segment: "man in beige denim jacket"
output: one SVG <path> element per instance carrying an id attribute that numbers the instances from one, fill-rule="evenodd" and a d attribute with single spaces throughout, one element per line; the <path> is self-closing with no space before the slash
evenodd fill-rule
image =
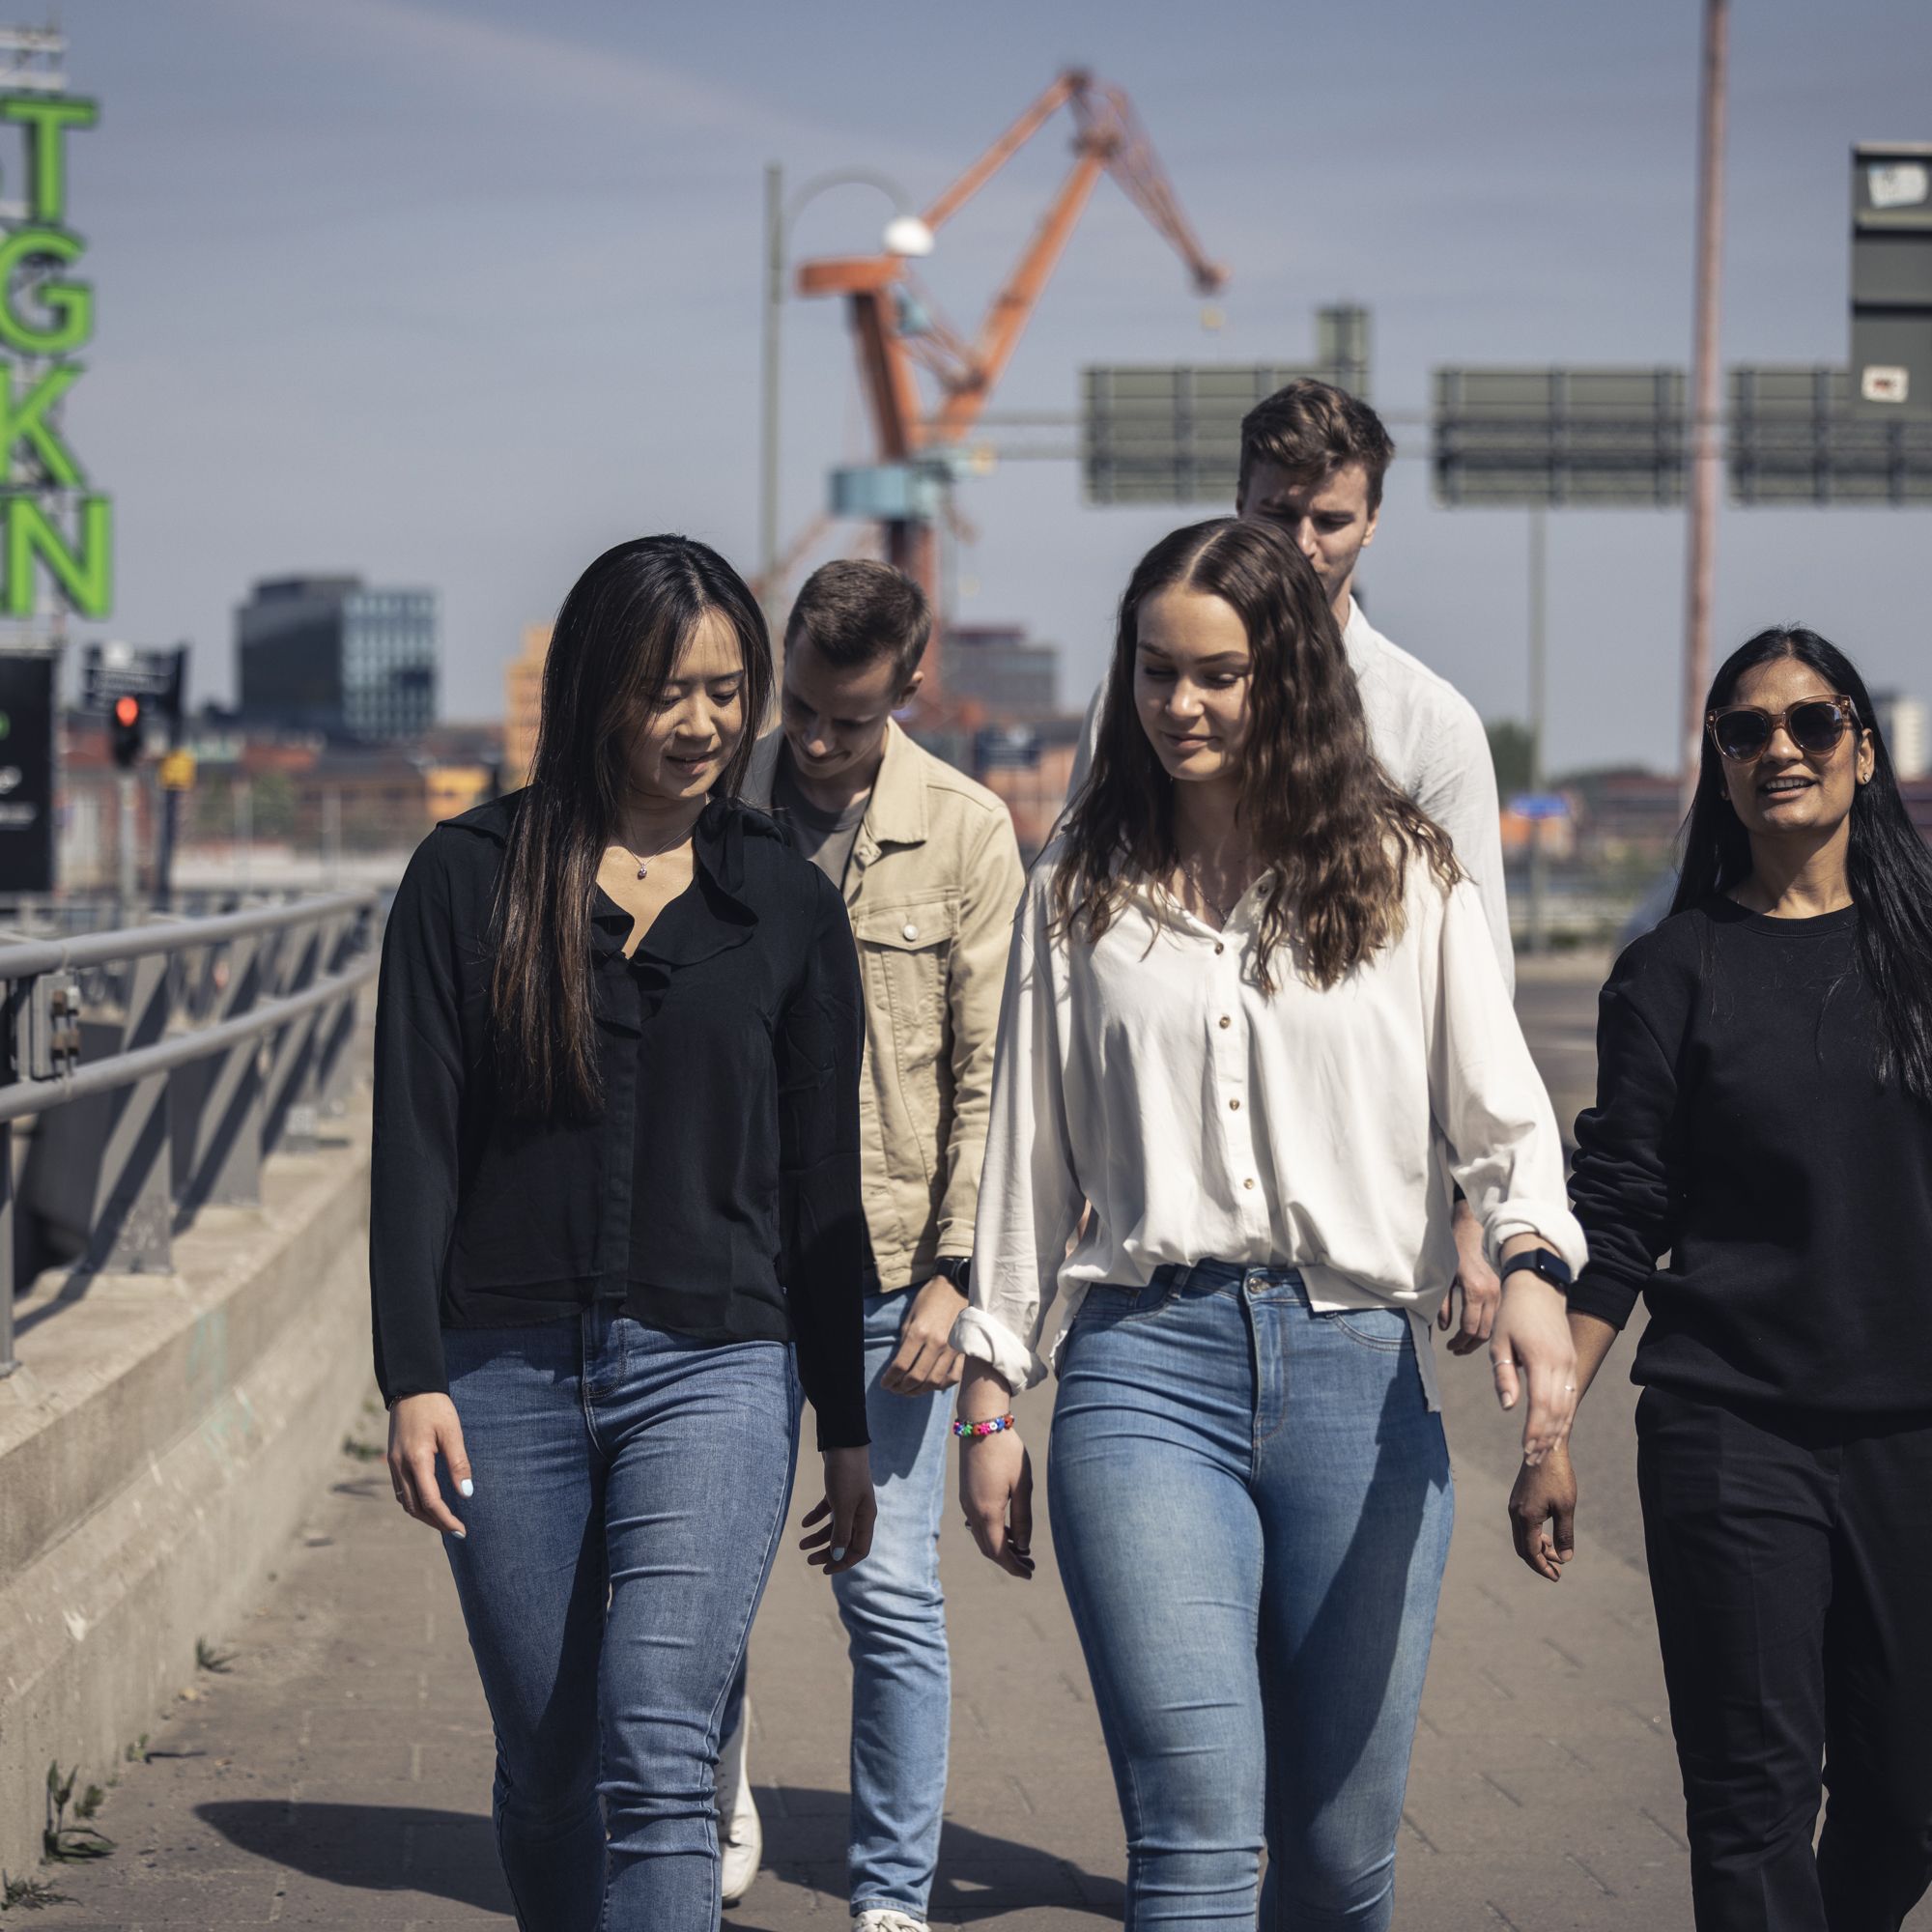
<path id="1" fill-rule="evenodd" d="M 916 745 L 892 719 L 916 694 L 931 617 L 918 585 L 886 564 L 849 560 L 824 566 L 803 586 L 786 630 L 781 725 L 757 745 L 743 797 L 784 822 L 795 843 L 842 888 L 859 954 L 867 1020 L 861 1109 L 864 1201 L 874 1267 L 867 1303 L 868 1410 L 879 1518 L 867 1561 L 832 1580 L 854 1658 L 850 1903 L 861 1932 L 901 1932 L 924 1925 L 945 1794 L 950 1681 L 936 1549 L 952 1387 L 963 1366 L 947 1338 L 961 1308 L 988 1122 L 993 1051 L 1012 922 L 1025 879 L 1009 813 L 998 797 Z M 724 1818 L 724 1902 L 741 1898 L 756 1863 L 757 1829 L 744 1769 L 743 1721 L 728 1721 L 719 1785 Z"/>

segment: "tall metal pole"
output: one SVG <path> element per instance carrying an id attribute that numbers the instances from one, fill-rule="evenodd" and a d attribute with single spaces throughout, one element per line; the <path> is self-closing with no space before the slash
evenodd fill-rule
<path id="1" fill-rule="evenodd" d="M 1704 699 L 1711 672 L 1710 632 L 1716 570 L 1716 527 L 1719 484 L 1719 328 L 1723 212 L 1723 181 L 1729 0 L 1704 0 L 1696 240 L 1696 281 L 1691 409 L 1691 464 L 1687 566 L 1687 603 L 1684 677 L 1684 733 L 1681 745 L 1682 800 L 1688 811 L 1698 771 Z"/>
<path id="2" fill-rule="evenodd" d="M 780 640 L 781 602 L 778 581 L 779 542 L 781 342 L 784 265 L 784 214 L 781 166 L 774 161 L 765 170 L 765 247 L 762 357 L 759 528 L 760 593 L 776 654 L 782 648 Z"/>
<path id="3" fill-rule="evenodd" d="M 1529 705 L 1530 714 L 1529 790 L 1540 795 L 1545 783 L 1545 750 L 1547 720 L 1547 510 L 1539 503 L 1529 509 L 1528 549 Z M 1528 946 L 1533 954 L 1548 951 L 1547 907 L 1547 856 L 1541 809 L 1528 826 L 1529 897 Z"/>
<path id="4" fill-rule="evenodd" d="M 117 887 L 118 914 L 124 925 L 132 922 L 137 881 L 136 776 L 132 770 L 122 770 L 117 775 L 118 815 L 117 838 Z"/>

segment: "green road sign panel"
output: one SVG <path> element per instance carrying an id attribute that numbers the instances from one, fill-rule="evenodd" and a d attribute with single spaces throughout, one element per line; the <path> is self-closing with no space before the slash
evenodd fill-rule
<path id="1" fill-rule="evenodd" d="M 1800 366 L 1741 366 L 1730 370 L 1726 451 L 1732 500 L 1742 504 L 1932 505 L 1932 417 L 1895 414 L 1889 419 L 1856 409 L 1850 373 L 1842 368 Z"/>
<path id="2" fill-rule="evenodd" d="M 1437 500 L 1449 506 L 1672 506 L 1684 500 L 1689 440 L 1685 373 L 1672 367 L 1440 368 L 1435 374 L 1432 456 Z"/>
<path id="3" fill-rule="evenodd" d="M 1318 311 L 1318 358 L 1308 363 L 1274 362 L 1258 365 L 1142 365 L 1089 367 L 1082 372 L 1082 459 L 1085 500 L 1093 504 L 1207 504 L 1231 507 L 1237 483 L 1240 422 L 1250 409 L 1293 380 L 1315 377 L 1367 398 L 1369 386 L 1369 312 L 1344 306 Z"/>

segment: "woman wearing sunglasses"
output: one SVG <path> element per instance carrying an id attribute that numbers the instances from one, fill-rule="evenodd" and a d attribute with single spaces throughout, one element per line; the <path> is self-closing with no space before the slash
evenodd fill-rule
<path id="1" fill-rule="evenodd" d="M 1932 1879 L 1932 856 L 1908 818 L 1863 682 L 1846 657 L 1809 630 L 1778 628 L 1752 638 L 1717 674 L 1673 915 L 1621 956 L 1601 1000 L 1598 1105 L 1579 1119 L 1573 1197 L 1592 1256 L 1569 1296 L 1580 1381 L 1586 1389 L 1642 1293 L 1650 1317 L 1636 1351 L 1638 1477 L 1656 1614 L 1686 1795 L 1698 1932 L 1894 1932 Z M 1552 1581 L 1571 1557 L 1577 1485 L 1566 1447 L 1521 1473 L 1511 1504 L 1518 1554 Z M 1830 1804 L 1814 1854 L 1823 1765 Z"/>

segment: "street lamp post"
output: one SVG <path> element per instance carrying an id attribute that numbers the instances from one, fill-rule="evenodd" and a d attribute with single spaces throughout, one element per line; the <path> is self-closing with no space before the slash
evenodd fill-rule
<path id="1" fill-rule="evenodd" d="M 1683 805 L 1687 814 L 1697 783 L 1703 727 L 1702 708 L 1710 673 L 1710 635 L 1715 583 L 1715 547 L 1721 461 L 1719 435 L 1719 315 L 1721 275 L 1729 0 L 1705 0 L 1703 14 L 1696 233 L 1695 310 L 1691 398 L 1691 464 L 1687 562 L 1683 737 L 1680 752 Z"/>
<path id="2" fill-rule="evenodd" d="M 912 210 L 904 190 L 887 176 L 866 169 L 841 170 L 810 179 L 788 203 L 784 196 L 781 165 L 773 161 L 765 171 L 759 526 L 759 561 L 761 600 L 777 651 L 780 638 L 779 535 L 781 355 L 781 324 L 788 237 L 803 209 L 819 194 L 837 186 L 865 185 L 886 194 L 895 210 L 881 242 L 885 253 L 911 257 L 931 253 L 932 232 Z"/>

